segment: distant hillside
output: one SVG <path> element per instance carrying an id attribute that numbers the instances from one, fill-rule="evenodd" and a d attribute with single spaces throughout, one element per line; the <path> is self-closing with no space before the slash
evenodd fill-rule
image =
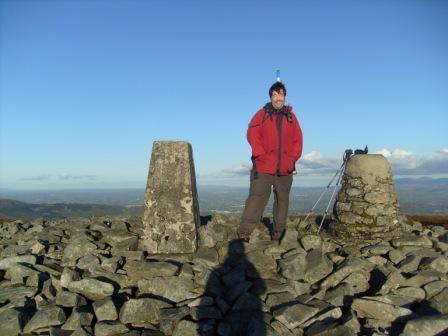
<path id="1" fill-rule="evenodd" d="M 141 215 L 144 201 L 144 189 L 62 190 L 14 190 L 0 189 L 0 215 L 16 218 L 86 216 L 101 215 L 123 215 L 134 214 Z M 433 179 L 429 178 L 400 178 L 395 180 L 395 184 L 401 211 L 407 214 L 448 215 L 448 178 Z M 199 206 L 201 215 L 209 215 L 215 212 L 242 213 L 248 193 L 248 187 L 208 186 L 198 186 Z M 326 187 L 304 187 L 298 186 L 292 188 L 290 196 L 290 214 L 305 213 L 309 211 Z M 323 198 L 316 209 L 317 213 L 322 213 L 328 203 L 332 189 Z M 272 196 L 264 214 L 272 214 Z"/>
<path id="2" fill-rule="evenodd" d="M 419 178 L 398 178 L 394 180 L 395 185 L 398 186 L 431 186 L 435 187 L 440 186 L 447 186 L 448 184 L 448 178 L 436 178 L 423 177 Z"/>
<path id="3" fill-rule="evenodd" d="M 395 185 L 402 211 L 406 213 L 423 214 L 448 214 L 448 178 L 441 178 L 437 179 L 425 178 L 412 179 L 410 178 L 395 180 Z"/>
<path id="4" fill-rule="evenodd" d="M 103 216 L 130 216 L 138 212 L 139 215 L 142 210 L 142 206 L 136 208 L 129 207 L 92 204 L 69 204 L 65 203 L 47 204 L 33 204 L 7 199 L 0 199 L 0 217 L 9 218 L 20 218 L 27 219 L 40 217 L 53 218 L 78 217 Z"/>

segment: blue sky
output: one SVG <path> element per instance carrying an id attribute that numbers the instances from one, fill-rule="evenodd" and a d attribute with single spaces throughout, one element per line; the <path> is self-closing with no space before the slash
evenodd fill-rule
<path id="1" fill-rule="evenodd" d="M 327 183 L 346 148 L 360 148 L 368 144 L 371 151 L 383 153 L 391 162 L 396 176 L 447 176 L 448 170 L 448 2 L 427 0 L 375 1 L 135 1 L 22 1 L 0 1 L 0 188 L 62 188 L 145 187 L 152 144 L 154 140 L 184 140 L 192 143 L 198 184 L 248 185 L 250 148 L 246 140 L 246 129 L 251 116 L 268 101 L 268 88 L 275 80 L 275 70 L 279 68 L 288 90 L 287 102 L 293 106 L 304 132 L 304 151 L 294 185 L 323 185 Z"/>

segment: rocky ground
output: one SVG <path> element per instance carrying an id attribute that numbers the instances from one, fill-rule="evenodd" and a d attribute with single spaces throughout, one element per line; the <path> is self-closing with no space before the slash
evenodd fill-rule
<path id="1" fill-rule="evenodd" d="M 367 335 L 448 335 L 448 231 L 440 225 L 424 229 L 420 223 L 410 221 L 403 236 L 386 241 L 343 241 L 333 238 L 324 232 L 319 235 L 312 230 L 302 231 L 293 219 L 289 219 L 287 232 L 281 242 L 271 241 L 265 227 L 256 228 L 248 243 L 235 240 L 236 218 L 215 215 L 199 228 L 200 246 L 196 254 L 178 255 L 149 255 L 139 250 L 138 239 L 141 233 L 141 220 L 135 218 L 128 220 L 98 218 L 46 221 L 7 221 L 0 224 L 0 335 L 187 335 Z"/>

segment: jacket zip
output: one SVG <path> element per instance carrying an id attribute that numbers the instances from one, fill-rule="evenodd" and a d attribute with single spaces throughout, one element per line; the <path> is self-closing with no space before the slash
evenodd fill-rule
<path id="1" fill-rule="evenodd" d="M 282 145 L 282 117 L 283 115 L 280 110 L 277 115 L 277 124 L 279 143 L 278 153 L 277 172 L 277 176 L 280 176 L 281 166 Z"/>

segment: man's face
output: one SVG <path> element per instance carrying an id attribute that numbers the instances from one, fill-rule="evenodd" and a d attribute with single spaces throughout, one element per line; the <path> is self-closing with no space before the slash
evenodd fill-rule
<path id="1" fill-rule="evenodd" d="M 280 109 L 284 106 L 285 100 L 285 94 L 283 89 L 278 90 L 280 91 L 274 91 L 272 92 L 271 101 L 272 104 L 275 109 Z"/>

